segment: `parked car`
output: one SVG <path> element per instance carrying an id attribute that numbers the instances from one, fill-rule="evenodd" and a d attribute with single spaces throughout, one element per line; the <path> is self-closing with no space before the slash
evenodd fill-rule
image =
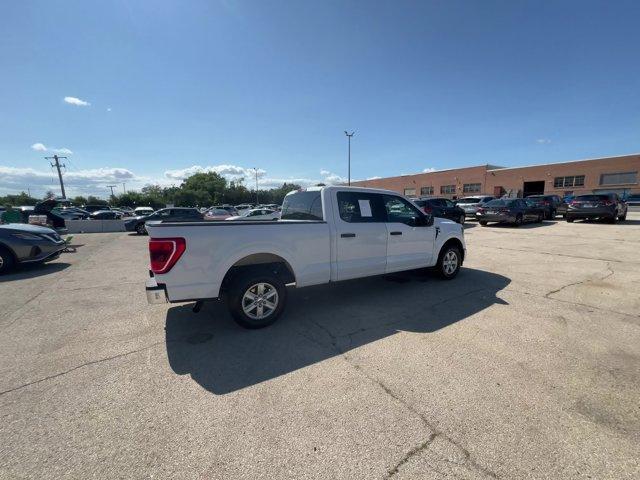
<path id="1" fill-rule="evenodd" d="M 293 283 L 300 287 L 433 266 L 444 279 L 453 279 L 464 261 L 465 247 L 463 228 L 455 223 L 424 214 L 407 198 L 386 190 L 331 186 L 290 192 L 285 198 L 282 208 L 282 221 L 243 224 L 239 222 L 213 222 L 194 225 L 150 222 L 147 227 L 152 237 L 149 243 L 151 270 L 146 286 L 148 303 L 176 302 L 216 298 L 223 295 L 235 320 L 245 328 L 260 328 L 274 323 L 285 307 L 287 293 L 286 284 Z"/>
<path id="2" fill-rule="evenodd" d="M 111 207 L 107 205 L 86 205 L 82 207 L 82 209 L 91 213 L 98 211 L 111 210 Z"/>
<path id="3" fill-rule="evenodd" d="M 424 213 L 433 215 L 435 217 L 449 219 L 461 224 L 464 224 L 466 216 L 465 210 L 460 207 L 455 205 L 452 201 L 446 198 L 436 197 L 423 197 L 418 199 L 413 200 L 413 203 L 419 207 Z"/>
<path id="4" fill-rule="evenodd" d="M 478 208 L 482 206 L 496 197 L 491 196 L 474 196 L 472 197 L 466 197 L 458 200 L 454 203 L 465 211 L 465 217 L 475 219 Z"/>
<path id="5" fill-rule="evenodd" d="M 566 212 L 566 205 L 561 198 L 557 195 L 531 195 L 526 198 L 537 200 L 540 201 L 544 209 L 544 219 L 551 219 L 555 218 L 556 214 L 563 212 L 567 213 Z"/>
<path id="6" fill-rule="evenodd" d="M 225 220 L 233 216 L 230 212 L 224 209 L 220 208 L 209 208 L 204 214 L 204 220 L 214 221 L 219 220 Z"/>
<path id="7" fill-rule="evenodd" d="M 111 208 L 112 211 L 119 212 L 122 216 L 123 217 L 130 217 L 134 216 L 133 212 L 134 211 L 130 209 L 128 210 L 123 209 L 123 208 L 118 207 L 116 208 Z"/>
<path id="8" fill-rule="evenodd" d="M 262 208 L 260 209 L 253 209 L 245 211 L 242 215 L 228 217 L 224 220 L 254 221 L 265 220 L 278 220 L 280 217 L 280 212 L 270 209 Z"/>
<path id="9" fill-rule="evenodd" d="M 44 262 L 57 258 L 62 250 L 67 246 L 55 230 L 47 227 L 13 223 L 11 224 L 0 225 L 0 274 L 7 273 L 20 264 Z"/>
<path id="10" fill-rule="evenodd" d="M 115 220 L 120 219 L 124 216 L 122 213 L 114 210 L 99 210 L 91 213 L 90 218 L 93 220 Z"/>
<path id="11" fill-rule="evenodd" d="M 238 210 L 234 206 L 226 204 L 223 205 L 213 206 L 208 210 L 216 210 L 214 209 L 220 210 L 224 210 L 228 212 L 230 216 L 235 216 L 239 215 L 239 214 Z"/>
<path id="12" fill-rule="evenodd" d="M 149 221 L 168 221 L 175 222 L 198 221 L 204 220 L 202 214 L 195 208 L 183 208 L 176 207 L 172 208 L 161 209 L 148 215 L 138 216 L 131 219 L 125 220 L 124 226 L 126 231 L 134 231 L 141 235 L 146 234 L 147 230 L 145 224 Z"/>
<path id="13" fill-rule="evenodd" d="M 134 210 L 134 216 L 143 216 L 152 214 L 155 210 L 153 208 L 146 206 L 142 206 L 144 207 L 136 207 Z"/>
<path id="14" fill-rule="evenodd" d="M 66 220 L 75 220 L 88 219 L 91 213 L 82 209 L 75 207 L 69 207 L 65 208 L 55 208 L 50 211 L 60 216 Z"/>
<path id="15" fill-rule="evenodd" d="M 507 198 L 503 199 L 495 199 L 488 202 L 477 210 L 476 216 L 481 226 L 485 226 L 490 222 L 514 224 L 515 226 L 519 226 L 527 222 L 542 222 L 544 218 L 544 211 L 538 204 L 533 201 L 527 203 L 524 199 L 514 198 Z"/>
<path id="16" fill-rule="evenodd" d="M 632 194 L 627 197 L 625 201 L 628 207 L 629 206 L 640 206 L 640 194 Z"/>
<path id="17" fill-rule="evenodd" d="M 602 219 L 614 224 L 618 220 L 625 221 L 627 214 L 627 204 L 621 200 L 616 193 L 608 193 L 604 194 L 592 194 L 576 196 L 568 206 L 566 217 L 566 222 L 572 222 L 577 219 Z"/>

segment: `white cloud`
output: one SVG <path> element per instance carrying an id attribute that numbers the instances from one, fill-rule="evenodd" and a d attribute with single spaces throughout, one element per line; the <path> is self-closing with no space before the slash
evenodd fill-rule
<path id="1" fill-rule="evenodd" d="M 112 110 L 112 108 L 111 107 L 107 107 L 106 110 L 107 112 L 111 112 Z"/>
<path id="2" fill-rule="evenodd" d="M 436 169 L 432 167 L 430 167 L 423 169 L 422 173 L 428 173 L 435 172 L 436 170 Z"/>
<path id="3" fill-rule="evenodd" d="M 47 151 L 47 149 L 44 144 L 40 143 L 34 143 L 31 147 L 33 150 L 43 152 Z"/>
<path id="4" fill-rule="evenodd" d="M 33 150 L 41 152 L 45 152 L 50 151 L 57 154 L 68 155 L 74 154 L 72 153 L 74 152 L 67 148 L 48 148 L 42 143 L 34 143 L 31 147 Z"/>
<path id="5" fill-rule="evenodd" d="M 546 138 L 540 138 L 535 141 L 539 144 L 550 144 L 551 142 L 551 140 Z"/>
<path id="6" fill-rule="evenodd" d="M 74 171 L 68 171 L 63 174 L 64 183 L 68 195 L 96 195 L 106 197 L 109 191 L 105 185 L 125 182 L 133 188 L 138 188 L 146 184 L 146 179 L 137 176 L 129 170 L 124 168 L 99 168 Z M 47 190 L 59 191 L 58 175 L 51 170 L 39 170 L 31 168 L 21 168 L 0 166 L 0 191 L 17 193 L 21 191 L 26 191 L 29 187 L 34 195 L 41 196 Z"/>
<path id="7" fill-rule="evenodd" d="M 373 180 L 380 179 L 383 177 L 377 176 L 372 176 L 374 177 L 370 177 L 365 180 Z"/>
<path id="8" fill-rule="evenodd" d="M 79 106 L 88 106 L 92 105 L 88 102 L 80 99 L 76 97 L 75 97 L 68 96 L 64 97 L 64 102 L 72 105 Z"/>

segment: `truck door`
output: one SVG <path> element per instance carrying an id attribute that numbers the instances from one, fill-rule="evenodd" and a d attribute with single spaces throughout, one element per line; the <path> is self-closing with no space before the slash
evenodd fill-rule
<path id="1" fill-rule="evenodd" d="M 384 222 L 385 218 L 381 195 L 352 191 L 338 191 L 335 216 L 337 255 L 337 279 L 341 280 L 376 275 L 385 273 L 387 249 L 387 230 Z"/>
<path id="2" fill-rule="evenodd" d="M 435 263 L 433 250 L 434 246 L 436 229 L 434 225 L 428 226 L 412 226 L 413 219 L 422 215 L 417 208 L 404 198 L 392 195 L 384 195 L 384 205 L 387 218 L 386 224 L 388 238 L 387 245 L 387 256 L 386 273 L 430 266 Z"/>

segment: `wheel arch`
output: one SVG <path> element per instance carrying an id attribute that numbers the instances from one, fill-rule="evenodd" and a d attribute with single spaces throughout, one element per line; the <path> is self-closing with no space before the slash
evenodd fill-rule
<path id="1" fill-rule="evenodd" d="M 0 249 L 6 250 L 11 255 L 13 259 L 16 264 L 19 262 L 17 254 L 16 254 L 10 246 L 2 242 L 0 242 Z"/>
<path id="2" fill-rule="evenodd" d="M 461 254 L 461 266 L 464 261 L 465 254 L 465 250 L 463 244 L 461 240 L 455 237 L 451 237 L 444 242 L 440 248 L 438 255 L 438 260 L 446 248 L 450 246 L 454 246 L 458 248 Z"/>
<path id="3" fill-rule="evenodd" d="M 285 284 L 296 282 L 295 274 L 290 262 L 283 257 L 277 254 L 265 252 L 247 254 L 236 260 L 227 267 L 220 288 L 221 292 L 225 290 L 236 275 L 249 271 L 251 269 L 264 269 L 276 274 Z"/>

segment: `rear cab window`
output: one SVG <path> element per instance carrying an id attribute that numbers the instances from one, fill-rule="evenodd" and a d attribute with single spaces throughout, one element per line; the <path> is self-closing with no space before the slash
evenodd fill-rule
<path id="1" fill-rule="evenodd" d="M 324 219 L 321 196 L 321 190 L 312 190 L 310 191 L 300 191 L 289 193 L 284 199 L 281 214 L 281 220 L 302 220 L 323 221 Z"/>

